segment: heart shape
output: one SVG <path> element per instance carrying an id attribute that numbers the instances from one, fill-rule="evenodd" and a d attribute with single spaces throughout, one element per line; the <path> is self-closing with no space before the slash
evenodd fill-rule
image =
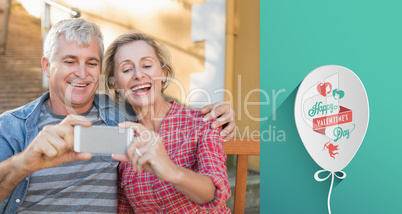
<path id="1" fill-rule="evenodd" d="M 317 90 L 322 96 L 326 97 L 326 95 L 327 95 L 332 91 L 332 87 L 331 83 L 327 82 L 323 83 L 321 83 L 317 85 Z"/>
<path id="2" fill-rule="evenodd" d="M 338 94 L 340 100 L 341 99 L 344 97 L 345 93 L 343 90 L 335 89 L 334 88 L 333 93 L 334 99 L 337 100 L 336 96 L 334 95 Z"/>

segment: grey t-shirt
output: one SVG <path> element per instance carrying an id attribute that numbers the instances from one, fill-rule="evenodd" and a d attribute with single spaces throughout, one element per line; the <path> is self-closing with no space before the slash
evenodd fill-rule
<path id="1" fill-rule="evenodd" d="M 117 170 L 118 162 L 111 159 L 110 155 L 93 154 L 93 159 L 86 161 L 80 161 L 61 164 L 60 166 L 41 170 L 32 173 L 26 196 L 21 206 L 17 212 L 22 213 L 116 213 L 117 209 L 117 178 L 118 180 Z M 45 125 L 52 125 L 60 123 L 65 117 L 52 113 L 46 100 L 41 109 L 38 124 L 39 132 Z M 105 126 L 106 125 L 100 117 L 98 109 L 93 105 L 90 110 L 82 115 L 91 121 L 95 125 Z"/>

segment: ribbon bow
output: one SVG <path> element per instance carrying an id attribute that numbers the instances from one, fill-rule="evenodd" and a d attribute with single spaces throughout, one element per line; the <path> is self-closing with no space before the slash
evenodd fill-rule
<path id="1" fill-rule="evenodd" d="M 327 205 L 328 203 L 328 208 L 329 214 L 331 214 L 330 203 L 330 198 L 332 190 L 334 179 L 334 175 L 339 179 L 344 179 L 346 177 L 346 173 L 342 171 L 337 171 L 335 172 L 327 170 L 318 170 L 314 175 L 315 180 L 319 181 L 320 182 L 327 180 L 330 176 L 332 177 L 331 182 L 331 183 L 328 196 L 328 200 Z M 329 172 L 329 173 L 325 178 L 321 178 L 320 179 L 319 174 L 323 172 Z M 342 176 L 339 176 L 335 173 L 342 173 Z"/>

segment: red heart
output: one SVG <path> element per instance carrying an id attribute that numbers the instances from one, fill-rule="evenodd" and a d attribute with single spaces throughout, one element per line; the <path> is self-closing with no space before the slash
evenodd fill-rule
<path id="1" fill-rule="evenodd" d="M 328 94 L 332 91 L 332 85 L 328 82 L 324 82 L 326 83 L 321 83 L 317 85 L 317 90 L 321 95 L 325 97 Z"/>

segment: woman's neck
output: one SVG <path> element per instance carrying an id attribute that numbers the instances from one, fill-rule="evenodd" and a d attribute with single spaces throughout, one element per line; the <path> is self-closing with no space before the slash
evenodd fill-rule
<path id="1" fill-rule="evenodd" d="M 142 108 L 134 107 L 133 108 L 137 116 L 138 120 L 138 122 L 146 127 L 151 130 L 158 132 L 160 127 L 163 120 L 166 116 L 172 104 L 168 102 L 163 99 L 157 99 L 160 101 L 155 101 L 155 103 L 151 105 Z"/>

